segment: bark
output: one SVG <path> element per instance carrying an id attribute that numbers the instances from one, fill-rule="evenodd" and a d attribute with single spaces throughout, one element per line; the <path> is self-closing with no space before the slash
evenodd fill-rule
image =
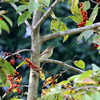
<path id="1" fill-rule="evenodd" d="M 33 63 L 39 67 L 40 65 L 39 59 L 40 51 L 41 44 L 40 43 L 40 36 L 39 31 L 40 33 L 40 28 L 39 27 L 37 28 L 32 30 L 31 35 L 31 48 L 33 52 L 31 54 L 31 58 Z M 34 72 L 34 69 L 30 69 L 29 83 L 28 92 L 27 100 L 36 100 L 37 96 L 38 86 L 39 72 L 38 74 L 35 70 Z M 32 25 L 34 26 L 35 23 L 40 19 L 41 13 L 42 12 L 37 11 L 35 15 L 33 16 L 33 20 Z"/>

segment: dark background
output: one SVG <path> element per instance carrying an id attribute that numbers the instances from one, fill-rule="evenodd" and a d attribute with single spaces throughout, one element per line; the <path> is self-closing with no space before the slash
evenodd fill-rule
<path id="1" fill-rule="evenodd" d="M 72 60 L 75 55 L 77 55 L 76 56 L 74 60 L 78 60 L 82 59 L 86 64 L 86 70 L 91 69 L 91 64 L 94 63 L 98 65 L 99 67 L 100 63 L 100 58 L 97 50 L 95 51 L 91 51 L 90 49 L 90 45 L 92 41 L 92 37 L 86 42 L 85 43 L 84 38 L 79 45 L 77 42 L 77 38 L 79 34 L 75 34 L 77 35 L 73 35 L 69 36 L 68 40 L 63 43 L 63 37 L 56 38 L 48 41 L 44 42 L 41 48 L 41 52 L 47 47 L 51 45 L 55 46 L 54 53 L 51 58 L 53 59 L 60 60 L 64 62 L 66 62 L 71 65 L 74 65 L 70 62 L 67 62 L 71 60 Z M 18 15 L 14 9 L 13 9 L 9 3 L 0 3 L 1 9 L 7 10 L 9 12 L 5 15 L 8 17 L 12 20 L 13 24 L 13 27 L 10 27 L 10 32 L 9 34 L 4 31 L 3 32 L 0 36 L 0 51 L 3 52 L 14 52 L 19 49 L 26 49 L 24 48 L 30 49 L 31 47 L 31 40 L 30 36 L 26 38 L 24 37 L 26 32 L 26 26 L 25 24 L 21 24 L 19 27 L 17 23 Z M 65 0 L 65 1 L 58 4 L 54 11 L 54 12 L 57 17 L 62 18 L 66 17 L 72 14 L 71 13 L 69 9 L 70 9 L 68 3 L 67 5 L 67 1 Z M 62 69 L 63 70 L 67 69 L 62 66 L 55 64 L 51 63 L 49 64 L 44 64 L 43 69 L 47 71 L 49 71 L 55 74 L 59 73 Z M 28 66 L 24 66 L 18 69 L 18 70 L 23 77 L 22 85 L 23 84 L 25 85 L 28 84 L 29 76 L 29 68 Z M 50 23 L 51 19 L 50 17 L 46 19 L 46 21 L 42 24 L 41 29 L 41 35 L 43 35 L 51 33 L 53 31 L 50 31 Z M 77 24 L 70 19 L 62 19 L 62 21 L 66 24 L 69 29 L 76 28 L 77 26 Z M 78 73 L 72 70 L 69 70 L 61 76 L 58 81 L 65 80 L 72 75 L 76 74 Z M 40 78 L 39 86 L 38 97 L 41 93 L 41 87 L 43 83 L 43 82 Z M 25 53 L 21 53 L 21 54 L 23 58 L 30 57 L 30 54 L 27 52 L 23 52 Z M 16 59 L 16 63 L 14 67 L 20 63 L 20 61 Z M 99 22 L 99 14 L 95 22 Z M 11 94 L 7 96 L 7 100 L 9 98 L 14 94 Z M 27 91 L 27 88 L 23 88 L 23 91 Z M 94 7 L 96 5 L 92 3 L 92 6 L 90 7 Z M 49 77 L 48 73 L 44 75 L 47 77 Z M 87 12 L 90 14 L 91 13 L 91 9 Z M 26 96 L 25 95 L 24 100 L 25 100 Z M 31 20 L 28 21 L 31 23 Z"/>

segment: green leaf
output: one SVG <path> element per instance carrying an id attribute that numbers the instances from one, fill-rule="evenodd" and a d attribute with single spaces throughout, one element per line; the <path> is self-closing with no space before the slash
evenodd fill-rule
<path id="1" fill-rule="evenodd" d="M 6 70 L 2 67 L 4 66 L 0 66 L 0 79 L 4 85 L 5 83 L 6 85 L 7 79 L 7 75 Z"/>
<path id="2" fill-rule="evenodd" d="M 72 0 L 72 5 L 70 6 L 75 7 L 77 4 L 78 6 L 79 0 Z"/>
<path id="3" fill-rule="evenodd" d="M 74 16 L 68 16 L 68 18 L 71 18 L 74 22 L 79 23 L 81 23 L 82 16 L 80 15 L 81 16 L 77 16 L 77 14 Z"/>
<path id="4" fill-rule="evenodd" d="M 0 34 L 2 34 L 1 24 L 0 27 Z"/>
<path id="5" fill-rule="evenodd" d="M 30 0 L 28 7 L 28 9 L 32 14 L 33 11 L 38 9 L 39 5 L 38 3 L 33 1 L 34 0 Z"/>
<path id="6" fill-rule="evenodd" d="M 51 91 L 46 94 L 48 95 L 52 95 L 60 93 L 62 93 L 62 91 L 60 90 L 55 89 L 54 91 Z"/>
<path id="7" fill-rule="evenodd" d="M 39 0 L 39 3 L 48 7 L 50 4 L 50 0 Z"/>
<path id="8" fill-rule="evenodd" d="M 26 61 L 22 61 L 16 68 L 16 69 L 28 63 Z"/>
<path id="9" fill-rule="evenodd" d="M 82 33 L 78 36 L 77 41 L 79 44 L 80 42 L 84 36 L 84 33 Z"/>
<path id="10" fill-rule="evenodd" d="M 73 15 L 76 15 L 74 14 L 79 13 L 79 9 L 77 4 L 76 6 L 71 6 L 71 8 L 70 8 Z"/>
<path id="11" fill-rule="evenodd" d="M 62 94 L 58 94 L 58 98 L 57 96 L 58 100 L 64 100 L 64 96 Z"/>
<path id="12" fill-rule="evenodd" d="M 5 21 L 1 20 L 0 21 L 1 29 L 2 29 L 8 32 L 9 34 L 10 31 L 8 26 Z"/>
<path id="13" fill-rule="evenodd" d="M 90 2 L 89 1 L 85 1 L 83 4 L 83 10 L 85 11 L 89 9 L 90 7 Z"/>
<path id="14" fill-rule="evenodd" d="M 95 34 L 93 38 L 93 42 L 100 45 L 100 35 L 99 34 Z"/>
<path id="15" fill-rule="evenodd" d="M 86 22 L 85 26 L 92 25 L 92 22 L 88 20 L 86 20 Z"/>
<path id="16" fill-rule="evenodd" d="M 79 10 L 78 5 L 74 6 L 76 7 L 71 7 L 71 11 L 74 16 L 69 16 L 69 18 L 70 18 L 77 23 L 81 23 L 82 19 L 82 14 L 81 16 L 80 9 Z"/>
<path id="17" fill-rule="evenodd" d="M 70 81 L 65 80 L 58 83 L 59 84 L 64 85 L 70 83 Z"/>
<path id="18" fill-rule="evenodd" d="M 100 70 L 100 69 L 96 64 L 92 64 L 92 68 L 94 72 Z"/>
<path id="19" fill-rule="evenodd" d="M 89 30 L 82 32 L 84 36 L 85 40 L 85 43 L 90 37 L 90 36 L 94 34 L 94 31 L 92 30 Z"/>
<path id="20" fill-rule="evenodd" d="M 78 44 L 82 39 L 84 36 L 85 42 L 90 38 L 90 36 L 94 34 L 93 32 L 95 31 L 91 30 L 86 30 L 88 31 L 84 31 L 78 36 L 77 40 Z"/>
<path id="21" fill-rule="evenodd" d="M 91 74 L 92 76 L 93 71 L 91 70 L 87 70 L 89 71 L 86 71 L 80 75 L 79 79 L 88 78 Z"/>
<path id="22" fill-rule="evenodd" d="M 82 60 L 76 60 L 78 61 L 73 61 L 74 65 L 82 69 L 86 68 L 85 67 L 85 62 Z"/>
<path id="23" fill-rule="evenodd" d="M 30 3 L 26 2 L 24 1 L 26 0 L 20 0 L 22 1 L 17 1 L 22 4 L 27 5 Z"/>
<path id="24" fill-rule="evenodd" d="M 72 0 L 68 0 L 68 4 L 71 4 Z"/>
<path id="25" fill-rule="evenodd" d="M 93 23 L 98 13 L 98 8 L 99 10 L 98 5 L 98 3 L 94 8 L 90 16 L 89 20 L 92 24 Z"/>
<path id="26" fill-rule="evenodd" d="M 18 19 L 18 26 L 21 24 L 26 20 L 28 20 L 26 19 L 30 16 L 30 12 L 26 11 L 26 12 L 19 16 Z"/>
<path id="27" fill-rule="evenodd" d="M 98 91 L 94 91 L 94 92 L 91 97 L 91 100 L 100 100 L 100 93 Z"/>
<path id="28" fill-rule="evenodd" d="M 9 18 L 4 15 L 1 16 L 6 19 L 6 21 L 10 24 L 11 28 L 13 24 L 12 22 Z"/>
<path id="29" fill-rule="evenodd" d="M 13 76 L 14 72 L 14 69 L 7 60 L 4 59 L 0 57 L 0 66 L 4 68 L 6 70 L 7 74 L 12 74 Z"/>
<path id="30" fill-rule="evenodd" d="M 18 13 L 27 9 L 29 7 L 26 5 L 20 5 L 17 9 L 17 13 Z"/>
<path id="31" fill-rule="evenodd" d="M 82 97 L 82 100 L 91 100 L 90 96 L 86 94 L 85 93 Z"/>
<path id="32" fill-rule="evenodd" d="M 1 97 L 0 95 L 0 100 L 2 100 Z"/>
<path id="33" fill-rule="evenodd" d="M 70 77 L 69 76 L 68 81 L 72 81 L 76 78 L 80 77 L 80 75 L 75 75 Z"/>

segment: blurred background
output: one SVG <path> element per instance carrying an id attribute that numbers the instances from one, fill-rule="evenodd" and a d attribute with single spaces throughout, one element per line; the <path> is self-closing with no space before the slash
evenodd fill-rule
<path id="1" fill-rule="evenodd" d="M 73 65 L 72 62 L 69 61 L 72 60 L 74 56 L 76 56 L 74 60 L 81 60 L 85 61 L 86 65 L 86 70 L 91 69 L 91 64 L 94 63 L 98 65 L 99 67 L 100 63 L 100 58 L 97 50 L 93 51 L 90 50 L 90 45 L 92 41 L 92 37 L 86 42 L 85 43 L 84 38 L 79 45 L 77 42 L 77 38 L 79 34 L 77 34 L 69 36 L 68 40 L 63 43 L 63 37 L 56 38 L 48 41 L 44 42 L 41 48 L 41 52 L 46 48 L 51 45 L 55 46 L 54 53 L 51 58 L 65 62 L 71 65 Z M 14 52 L 19 49 L 30 49 L 31 47 L 31 41 L 30 32 L 28 28 L 27 28 L 25 24 L 20 24 L 22 25 L 18 26 L 17 21 L 19 15 L 16 12 L 11 6 L 9 3 L 0 3 L 1 8 L 0 9 L 6 10 L 9 12 L 6 14 L 5 15 L 11 19 L 13 23 L 13 27 L 10 28 L 10 32 L 9 34 L 6 32 L 4 30 L 2 34 L 0 34 L 0 52 Z M 67 25 L 68 29 L 76 28 L 77 26 L 77 24 L 70 19 L 69 18 L 65 19 L 63 19 L 64 18 L 70 15 L 71 15 L 70 8 L 70 7 L 67 2 L 67 0 L 65 0 L 65 1 L 58 4 L 54 11 L 54 12 L 57 17 L 62 18 L 63 23 L 64 22 Z M 55 74 L 55 75 L 61 71 L 67 69 L 62 66 L 52 63 L 45 63 L 43 67 L 43 70 L 49 71 Z M 26 85 L 28 84 L 29 76 L 29 67 L 25 65 L 18 69 L 23 78 L 23 80 L 21 84 Z M 50 21 L 52 20 L 49 16 L 42 25 L 40 31 L 41 36 L 52 33 L 52 32 L 50 29 Z M 59 82 L 66 79 L 71 76 L 76 74 L 78 73 L 72 70 L 68 70 L 67 72 L 62 74 L 58 81 Z M 40 96 L 43 82 L 40 78 L 39 83 L 38 96 Z M 21 54 L 23 58 L 30 57 L 30 53 L 28 52 L 23 52 Z M 16 58 L 16 63 L 14 66 L 14 68 L 21 62 L 17 59 Z M 8 95 L 6 100 L 11 97 L 12 97 L 13 94 L 9 94 L 11 95 Z M 99 20 L 98 14 L 96 21 L 94 22 L 98 22 Z M 46 78 L 50 76 L 51 75 L 45 74 Z M 27 88 L 23 88 L 24 93 L 26 90 L 27 92 Z M 3 90 L 1 91 L 0 89 L 1 94 L 2 96 L 4 92 Z M 26 100 L 26 96 L 22 98 L 25 100 Z M 96 4 L 92 4 L 93 7 Z M 87 11 L 90 13 L 91 11 L 92 10 Z M 54 0 L 51 0 L 51 4 L 53 1 Z M 31 24 L 31 19 L 29 21 Z M 5 90 L 6 92 L 6 87 Z"/>

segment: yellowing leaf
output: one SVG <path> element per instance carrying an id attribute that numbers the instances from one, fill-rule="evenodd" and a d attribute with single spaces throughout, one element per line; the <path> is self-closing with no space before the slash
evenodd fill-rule
<path id="1" fill-rule="evenodd" d="M 73 7 L 77 5 L 78 5 L 79 0 L 72 0 L 72 5 Z"/>
<path id="2" fill-rule="evenodd" d="M 14 93 L 18 91 L 16 89 L 12 89 L 12 90 Z"/>
<path id="3" fill-rule="evenodd" d="M 53 81 L 52 77 L 50 77 L 46 79 L 42 86 L 42 88 L 49 84 Z"/>
<path id="4" fill-rule="evenodd" d="M 54 75 L 53 77 L 48 77 L 45 81 L 42 86 L 42 88 L 56 80 L 57 78 L 60 74 L 56 74 L 58 75 Z"/>
<path id="5" fill-rule="evenodd" d="M 84 78 L 80 81 L 78 81 L 78 84 L 95 84 L 97 83 L 93 80 L 89 78 Z"/>
<path id="6" fill-rule="evenodd" d="M 45 76 L 43 71 L 39 71 L 40 75 L 40 78 L 43 80 L 45 80 Z M 40 69 L 42 69 L 41 67 Z"/>
<path id="7" fill-rule="evenodd" d="M 16 68 L 17 69 L 22 66 L 28 63 L 26 61 L 22 61 Z M 29 58 L 29 60 L 30 60 L 30 59 Z"/>
<path id="8" fill-rule="evenodd" d="M 5 84 L 6 84 L 7 80 L 7 73 L 5 69 L 1 66 L 0 67 L 0 81 Z"/>
<path id="9" fill-rule="evenodd" d="M 53 32 L 54 33 L 62 31 L 64 31 L 68 30 L 67 26 L 59 19 L 54 19 L 56 20 L 52 20 L 51 23 L 50 28 Z M 64 38 L 63 42 L 64 42 L 68 39 L 69 35 L 65 35 Z"/>
<path id="10" fill-rule="evenodd" d="M 53 33 L 59 32 L 59 21 L 58 23 L 57 19 L 51 21 L 50 29 L 51 29 Z"/>
<path id="11" fill-rule="evenodd" d="M 82 60 L 78 60 L 73 62 L 75 66 L 80 67 L 78 68 L 84 69 L 85 67 L 85 62 Z"/>
<path id="12" fill-rule="evenodd" d="M 14 97 L 9 100 L 22 100 L 24 99 L 19 99 L 16 97 Z"/>

